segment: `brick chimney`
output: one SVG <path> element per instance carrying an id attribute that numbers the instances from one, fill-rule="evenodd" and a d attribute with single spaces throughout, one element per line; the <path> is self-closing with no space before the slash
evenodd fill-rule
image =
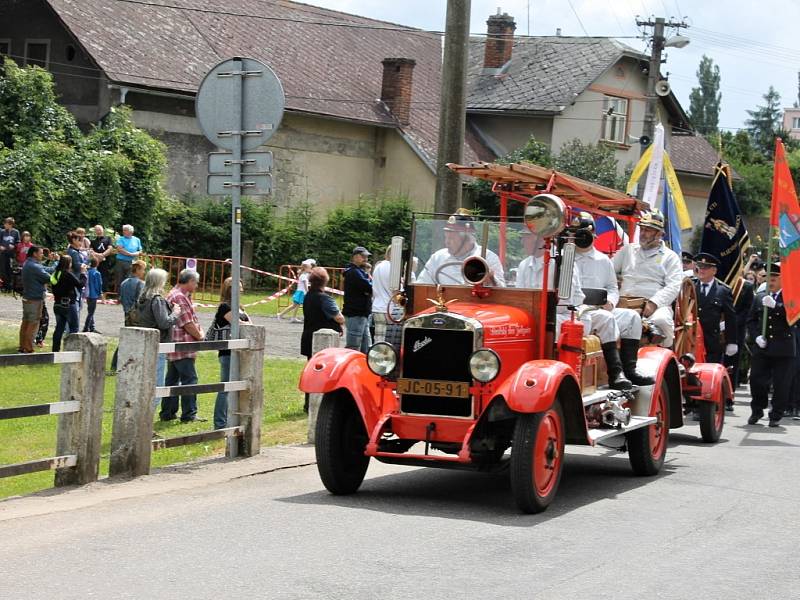
<path id="1" fill-rule="evenodd" d="M 511 59 L 514 39 L 514 33 L 516 26 L 513 17 L 505 13 L 500 14 L 500 9 L 498 8 L 497 14 L 489 17 L 487 21 L 487 37 L 485 45 L 484 65 L 484 69 L 501 69 Z"/>
<path id="2" fill-rule="evenodd" d="M 381 92 L 381 99 L 401 125 L 409 125 L 412 91 L 412 76 L 416 61 L 408 58 L 386 58 L 382 61 L 383 67 L 383 74 Z"/>

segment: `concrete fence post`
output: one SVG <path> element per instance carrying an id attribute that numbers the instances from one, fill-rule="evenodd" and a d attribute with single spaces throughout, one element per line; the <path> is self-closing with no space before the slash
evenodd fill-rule
<path id="1" fill-rule="evenodd" d="M 56 469 L 54 483 L 55 487 L 78 484 L 82 485 L 98 480 L 101 444 L 105 374 L 106 343 L 100 335 L 93 333 L 70 334 L 65 338 L 63 346 L 64 351 L 81 351 L 82 359 L 80 363 L 64 364 L 61 374 L 60 401 L 79 401 L 81 410 L 71 413 L 61 414 L 58 419 L 56 452 L 58 456 L 72 454 L 77 455 L 77 465 Z"/>
<path id="2" fill-rule="evenodd" d="M 312 360 L 314 354 L 326 348 L 339 347 L 341 338 L 339 333 L 331 329 L 321 329 L 313 333 L 312 350 Z M 322 397 L 321 393 L 313 393 L 309 395 L 308 422 L 307 439 L 309 444 L 315 444 L 315 431 L 318 412 Z"/>
<path id="3" fill-rule="evenodd" d="M 154 412 L 154 400 L 159 339 L 160 333 L 155 329 L 132 327 L 123 327 L 120 331 L 118 361 L 118 369 L 113 420 L 109 476 L 125 475 L 134 477 L 149 474 L 150 468 Z"/>
<path id="4" fill-rule="evenodd" d="M 241 454 L 248 457 L 255 456 L 260 453 L 261 429 L 264 399 L 263 376 L 263 368 L 266 331 L 264 326 L 242 323 L 240 327 L 240 338 L 249 340 L 250 344 L 248 349 L 239 351 L 240 379 L 248 383 L 248 390 L 238 391 L 238 412 L 240 419 L 240 425 L 244 428 L 239 450 Z"/>

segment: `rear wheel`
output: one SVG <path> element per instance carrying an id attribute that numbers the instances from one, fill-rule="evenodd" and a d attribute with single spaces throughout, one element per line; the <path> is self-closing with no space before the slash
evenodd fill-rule
<path id="1" fill-rule="evenodd" d="M 362 417 L 355 403 L 349 398 L 335 393 L 324 395 L 319 408 L 315 433 L 315 447 L 318 470 L 323 484 L 332 494 L 343 495 L 356 492 L 362 483 L 368 467 L 369 459 L 364 453 L 368 439 Z"/>
<path id="2" fill-rule="evenodd" d="M 546 509 L 555 497 L 560 481 L 562 470 L 565 438 L 563 416 L 559 402 L 556 400 L 551 408 L 541 413 L 524 414 L 517 417 L 514 431 L 510 464 L 510 473 L 512 492 L 518 507 L 525 513 L 537 513 Z"/>
<path id="3" fill-rule="evenodd" d="M 704 442 L 709 443 L 715 443 L 720 439 L 724 424 L 725 410 L 724 406 L 725 402 L 723 397 L 719 402 L 712 402 L 700 401 L 697 406 L 700 422 L 701 437 Z"/>
<path id="4" fill-rule="evenodd" d="M 669 390 L 666 382 L 663 378 L 653 391 L 656 395 L 654 413 L 650 416 L 655 416 L 657 421 L 651 426 L 634 430 L 627 434 L 627 444 L 630 463 L 635 474 L 643 476 L 649 476 L 657 474 L 663 465 L 666 453 L 668 436 L 668 394 Z"/>

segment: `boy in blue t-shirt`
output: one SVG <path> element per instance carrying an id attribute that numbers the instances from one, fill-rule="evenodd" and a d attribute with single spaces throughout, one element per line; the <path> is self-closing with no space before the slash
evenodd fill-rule
<path id="1" fill-rule="evenodd" d="M 83 332 L 93 332 L 98 333 L 95 328 L 94 315 L 96 309 L 97 301 L 102 295 L 103 291 L 103 287 L 102 274 L 97 270 L 98 262 L 96 257 L 90 258 L 90 267 L 87 273 L 87 296 L 86 296 L 88 312 L 83 330 Z"/>

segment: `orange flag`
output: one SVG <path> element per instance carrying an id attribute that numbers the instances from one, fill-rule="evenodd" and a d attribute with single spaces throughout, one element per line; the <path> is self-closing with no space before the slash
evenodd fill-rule
<path id="1" fill-rule="evenodd" d="M 782 141 L 777 138 L 776 146 L 770 224 L 779 234 L 779 252 L 781 259 L 781 277 L 783 288 L 783 298 L 786 309 L 788 324 L 793 325 L 800 317 L 800 207 Z"/>

